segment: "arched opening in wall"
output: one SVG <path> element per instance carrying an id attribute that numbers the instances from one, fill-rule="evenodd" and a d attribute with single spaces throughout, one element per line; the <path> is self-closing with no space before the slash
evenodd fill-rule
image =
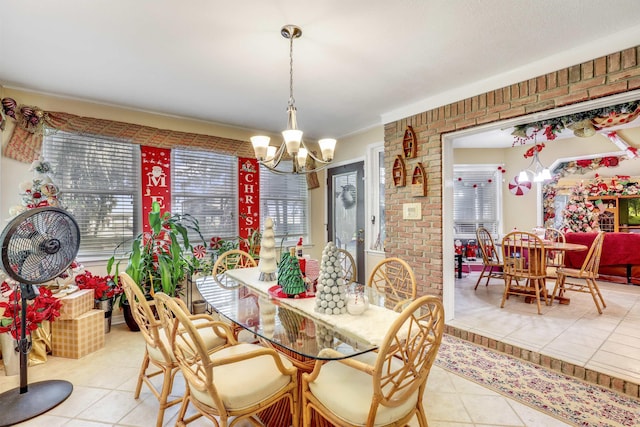
<path id="1" fill-rule="evenodd" d="M 498 164 L 506 170 L 502 184 L 503 199 L 502 218 L 495 237 L 497 242 L 515 227 L 528 231 L 544 223 L 543 206 L 543 194 L 540 185 L 534 184 L 526 197 L 519 198 L 509 193 L 508 186 L 510 179 L 529 164 L 530 160 L 523 158 L 523 153 L 533 145 L 512 147 L 514 140 L 511 134 L 515 126 L 535 122 L 548 118 L 565 116 L 575 113 L 633 101 L 640 99 L 640 90 L 622 94 L 509 120 L 476 127 L 442 136 L 443 228 L 443 296 L 448 325 L 543 354 L 547 351 L 553 352 L 553 343 L 549 341 L 536 341 L 537 334 L 525 328 L 514 332 L 516 322 L 525 319 L 532 323 L 540 320 L 534 306 L 529 307 L 514 297 L 508 300 L 504 309 L 499 308 L 505 283 L 494 279 L 486 288 L 483 281 L 474 292 L 478 271 L 462 269 L 466 278 L 456 279 L 456 265 L 454 251 L 456 236 L 453 216 L 444 213 L 454 211 L 454 165 L 458 162 L 469 163 L 469 157 L 479 162 Z M 622 155 L 620 149 L 604 135 L 600 134 L 589 138 L 601 145 L 598 151 L 576 152 L 574 148 L 554 149 L 573 142 L 561 138 L 556 141 L 542 140 L 546 145 L 544 155 L 553 154 L 557 157 L 540 157 L 543 163 L 553 169 L 572 160 L 580 159 L 584 160 L 613 155 Z M 634 147 L 640 147 L 640 118 L 619 131 Z M 640 159 L 625 160 L 627 174 L 640 176 Z M 501 158 L 481 155 L 480 150 L 493 150 L 492 154 L 505 152 Z M 575 304 L 570 308 L 556 305 L 548 309 L 564 310 L 563 315 L 575 309 Z M 557 357 L 575 364 L 575 357 L 565 354 Z M 640 287 L 623 285 L 628 290 L 640 295 Z M 617 315 L 616 303 L 612 303 L 613 308 L 604 314 Z M 571 137 L 587 146 L 587 139 Z M 549 281 L 548 288 L 553 290 L 553 281 Z M 493 299 L 485 298 L 493 291 Z M 466 157 L 460 153 L 467 150 Z"/>

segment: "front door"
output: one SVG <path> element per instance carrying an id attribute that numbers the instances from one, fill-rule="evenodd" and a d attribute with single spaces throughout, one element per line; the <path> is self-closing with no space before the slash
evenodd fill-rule
<path id="1" fill-rule="evenodd" d="M 364 161 L 328 169 L 328 207 L 329 211 L 328 232 L 328 239 L 334 242 L 338 248 L 347 250 L 353 257 L 356 263 L 358 283 L 364 284 L 366 279 L 364 268 L 364 205 L 365 201 L 364 192 Z"/>

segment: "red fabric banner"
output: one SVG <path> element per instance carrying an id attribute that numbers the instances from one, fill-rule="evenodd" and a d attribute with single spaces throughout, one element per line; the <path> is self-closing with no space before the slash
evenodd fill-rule
<path id="1" fill-rule="evenodd" d="M 256 230 L 260 230 L 260 207 L 259 203 L 260 193 L 259 165 L 255 158 L 238 158 L 239 188 L 239 214 L 238 218 L 239 224 L 239 234 L 242 239 L 247 238 Z M 241 245 L 239 249 L 248 250 L 245 245 Z"/>
<path id="2" fill-rule="evenodd" d="M 161 212 L 171 211 L 171 177 L 170 173 L 171 153 L 171 149 L 166 149 L 147 146 L 141 146 L 141 166 L 142 188 L 142 207 L 143 229 L 144 233 L 150 231 L 148 220 L 148 215 L 151 210 L 153 202 L 158 202 L 160 206 Z"/>

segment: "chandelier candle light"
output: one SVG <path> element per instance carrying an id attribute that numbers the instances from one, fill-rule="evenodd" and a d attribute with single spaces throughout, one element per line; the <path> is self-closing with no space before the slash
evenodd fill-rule
<path id="1" fill-rule="evenodd" d="M 295 100 L 293 96 L 293 40 L 302 36 L 302 30 L 296 25 L 287 25 L 281 28 L 281 35 L 290 40 L 290 48 L 289 52 L 290 60 L 290 93 L 287 110 L 288 118 L 287 128 L 282 133 L 284 141 L 279 147 L 269 146 L 270 138 L 266 136 L 253 136 L 251 140 L 257 161 L 271 171 L 278 174 L 291 174 L 308 173 L 323 169 L 333 160 L 336 140 L 330 138 L 320 139 L 318 143 L 323 158 L 318 157 L 307 147 L 302 139 L 303 132 L 297 128 Z M 277 168 L 283 158 L 285 152 L 292 158 L 293 167 L 291 171 L 287 171 Z M 322 166 L 314 168 L 306 168 L 307 156 Z"/>
<path id="2" fill-rule="evenodd" d="M 552 178 L 549 169 L 542 164 L 538 158 L 538 154 L 544 146 L 544 144 L 534 144 L 534 146 L 525 153 L 524 158 L 532 157 L 532 160 L 528 167 L 520 172 L 518 176 L 518 182 L 522 183 L 531 181 L 536 182 L 543 182 Z"/>

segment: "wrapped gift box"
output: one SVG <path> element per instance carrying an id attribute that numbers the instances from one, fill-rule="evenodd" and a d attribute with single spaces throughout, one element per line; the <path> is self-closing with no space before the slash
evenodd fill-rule
<path id="1" fill-rule="evenodd" d="M 105 342 L 104 311 L 93 309 L 85 313 L 74 319 L 58 319 L 51 323 L 52 331 L 52 352 L 53 356 L 78 359 L 82 357 L 104 347 Z"/>
<path id="2" fill-rule="evenodd" d="M 60 311 L 61 314 L 59 319 L 75 319 L 93 309 L 94 305 L 94 291 L 91 289 L 86 289 L 80 290 L 59 299 L 62 304 Z"/>

